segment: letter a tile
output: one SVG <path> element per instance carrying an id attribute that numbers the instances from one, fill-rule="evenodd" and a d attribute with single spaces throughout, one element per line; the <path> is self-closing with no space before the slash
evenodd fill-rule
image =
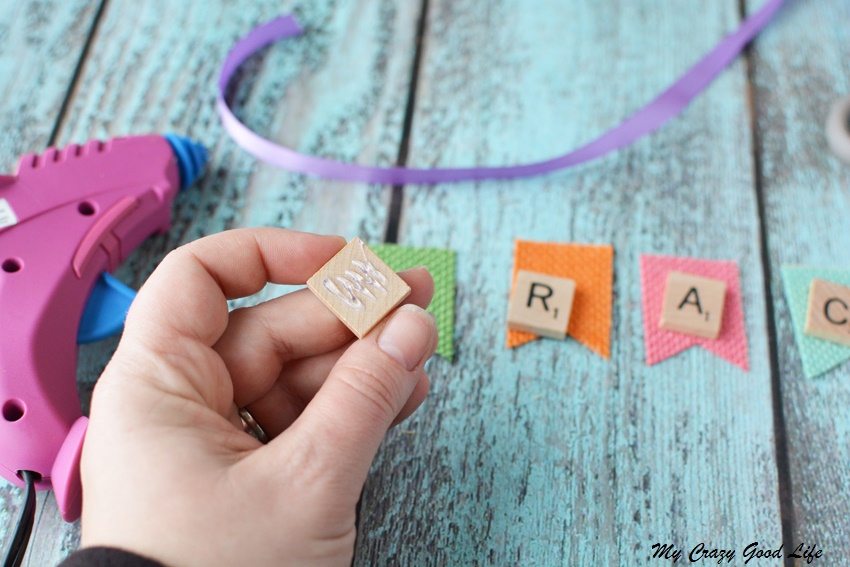
<path id="1" fill-rule="evenodd" d="M 358 238 L 354 238 L 338 253 L 307 281 L 307 285 L 311 290 L 359 339 L 364 336 L 411 293 L 410 287 Z"/>
<path id="2" fill-rule="evenodd" d="M 699 346 L 747 371 L 749 367 L 747 338 L 741 289 L 740 272 L 736 262 L 695 258 L 644 254 L 640 258 L 644 337 L 647 365 L 654 365 L 694 346 Z M 709 321 L 720 322 L 719 333 L 714 339 L 672 329 L 668 330 L 659 325 L 665 311 L 671 308 L 676 313 L 680 305 L 683 311 L 694 311 L 698 319 L 696 300 L 699 299 L 699 309 L 703 311 L 700 324 L 705 324 L 705 313 L 710 312 Z M 716 300 L 711 299 L 712 294 L 704 292 L 704 286 L 697 285 L 697 297 L 690 293 L 691 287 L 681 287 L 668 298 L 665 292 L 671 272 L 678 272 L 689 278 L 694 276 L 716 282 L 726 289 L 724 295 L 714 294 L 718 299 L 722 298 L 722 305 Z M 671 305 L 664 305 L 669 300 Z"/>
<path id="3" fill-rule="evenodd" d="M 662 312 L 659 326 L 663 329 L 716 340 L 721 329 L 725 296 L 727 287 L 724 281 L 681 272 L 671 271 L 668 275 L 664 296 Z"/>

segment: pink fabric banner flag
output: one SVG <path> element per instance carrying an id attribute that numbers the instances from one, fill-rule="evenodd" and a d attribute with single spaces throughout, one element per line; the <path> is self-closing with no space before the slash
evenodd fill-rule
<path id="1" fill-rule="evenodd" d="M 745 370 L 749 371 L 747 338 L 744 321 L 739 270 L 736 262 L 658 255 L 642 255 L 640 259 L 645 350 L 647 365 L 653 365 L 677 354 L 695 345 L 699 345 Z M 672 270 L 725 281 L 727 287 L 722 325 L 718 339 L 708 339 L 665 330 L 659 327 L 664 292 L 668 274 Z"/>

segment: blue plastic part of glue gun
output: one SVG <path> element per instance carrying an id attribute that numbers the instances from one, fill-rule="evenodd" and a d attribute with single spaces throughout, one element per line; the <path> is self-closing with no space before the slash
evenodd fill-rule
<path id="1" fill-rule="evenodd" d="M 172 134 L 165 134 L 164 137 L 169 143 L 178 161 L 178 169 L 181 181 L 181 190 L 184 190 L 191 185 L 203 170 L 208 159 L 208 153 L 205 147 L 185 137 Z"/>
<path id="2" fill-rule="evenodd" d="M 105 271 L 97 281 L 85 307 L 78 330 L 77 343 L 82 344 L 96 342 L 121 332 L 127 312 L 135 296 L 136 292 Z M 184 190 L 194 182 L 203 170 L 208 158 L 208 154 L 206 148 L 188 138 L 172 134 L 167 134 L 163 137 L 168 141 L 176 158 L 181 182 L 181 190 Z"/>
<path id="3" fill-rule="evenodd" d="M 97 281 L 87 302 L 81 319 L 77 337 L 77 344 L 84 344 L 98 341 L 121 332 L 127 312 L 136 294 L 133 290 L 108 273 L 104 272 Z"/>

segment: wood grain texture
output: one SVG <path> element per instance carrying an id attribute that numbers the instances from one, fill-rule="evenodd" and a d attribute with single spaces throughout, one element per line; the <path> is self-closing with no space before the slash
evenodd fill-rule
<path id="1" fill-rule="evenodd" d="M 71 84 L 75 69 L 97 10 L 97 3 L 78 0 L 74 1 L 0 1 L 0 98 L 3 102 L 0 106 L 0 172 L 14 172 L 19 155 L 33 149 L 41 149 L 47 145 L 58 116 L 58 112 Z M 0 554 L 8 548 L 23 500 L 22 492 L 0 479 Z M 50 495 L 40 494 L 40 522 L 51 505 L 54 516 L 58 519 L 58 511 Z"/>
<path id="2" fill-rule="evenodd" d="M 417 416 L 390 435 L 364 493 L 356 564 L 637 564 L 656 540 L 687 546 L 702 538 L 718 546 L 781 541 L 757 188 L 762 194 L 777 337 L 776 350 L 789 454 L 795 540 L 817 541 L 828 553 L 822 564 L 841 564 L 850 551 L 850 417 L 850 379 L 846 365 L 812 381 L 803 379 L 778 272 L 783 263 L 848 266 L 850 243 L 845 227 L 850 169 L 829 154 L 822 125 L 833 99 L 850 92 L 850 8 L 844 0 L 798 0 L 790 4 L 750 53 L 751 93 L 747 83 L 747 66 L 740 60 L 683 115 L 654 136 L 597 163 L 537 180 L 406 188 L 400 242 L 411 245 L 448 247 L 458 251 L 458 355 L 454 364 L 439 359 L 431 363 L 433 393 Z M 431 0 L 409 161 L 413 166 L 496 164 L 546 157 L 585 142 L 646 102 L 738 23 L 738 0 L 598 2 Z M 174 230 L 147 242 L 117 274 L 130 285 L 139 285 L 168 250 L 190 239 L 234 226 L 272 224 L 381 240 L 390 193 L 384 188 L 307 180 L 255 162 L 223 134 L 212 106 L 218 64 L 235 38 L 293 3 L 159 2 L 109 1 L 59 132 L 59 143 L 156 130 L 188 134 L 212 147 L 211 167 L 199 186 L 177 198 Z M 248 63 L 232 95 L 237 112 L 253 129 L 307 151 L 370 163 L 393 164 L 399 153 L 419 2 L 318 1 L 295 5 L 311 35 L 268 50 Z M 513 238 L 609 243 L 617 246 L 612 360 L 606 362 L 574 342 L 540 341 L 509 352 L 503 348 Z M 740 261 L 752 370 L 747 374 L 697 348 L 651 368 L 644 366 L 637 257 L 651 251 Z M 0 2 L 1 163 L 8 171 L 19 153 L 47 145 L 98 7 L 94 2 Z M 62 524 L 51 495 L 43 493 L 28 565 L 52 565 L 77 545 L 79 526 Z M 87 395 L 117 342 L 113 340 L 82 349 L 80 389 Z M 0 487 L 0 544 L 6 547 L 21 495 L 5 484 Z M 277 295 L 280 288 L 270 288 L 240 305 Z M 752 12 L 763 0 L 746 0 Z"/>
<path id="3" fill-rule="evenodd" d="M 20 154 L 32 150 L 42 149 L 47 145 L 61 106 L 71 84 L 75 69 L 82 52 L 98 6 L 98 2 L 74 1 L 16 1 L 0 0 L 0 101 L 0 122 L 3 134 L 0 139 L 0 171 L 13 172 Z"/>
<path id="4" fill-rule="evenodd" d="M 802 264 L 846 269 L 850 264 L 850 233 L 846 230 L 850 206 L 850 168 L 831 154 L 824 133 L 826 117 L 833 101 L 850 93 L 850 4 L 843 0 L 803 0 L 789 3 L 773 26 L 758 40 L 752 54 L 755 111 L 759 137 L 758 152 L 761 162 L 761 190 L 764 196 L 764 216 L 768 239 L 772 295 L 775 306 L 778 362 L 787 435 L 794 517 L 794 539 L 816 542 L 829 554 L 824 564 L 845 565 L 850 551 L 850 418 L 850 368 L 846 363 L 822 376 L 805 379 L 792 330 L 790 312 L 781 286 L 780 267 L 784 264 Z M 755 2 L 748 2 L 750 11 L 756 9 Z"/>
<path id="5" fill-rule="evenodd" d="M 385 228 L 388 188 L 310 180 L 260 163 L 237 147 L 223 131 L 213 105 L 218 68 L 235 39 L 263 21 L 293 9 L 312 33 L 270 49 L 248 62 L 233 92 L 234 108 L 248 125 L 265 135 L 311 152 L 390 166 L 397 158 L 410 73 L 418 5 L 385 1 L 338 1 L 232 3 L 227 1 L 143 2 L 111 0 L 106 7 L 58 136 L 59 144 L 99 137 L 154 132 L 173 132 L 194 137 L 212 150 L 205 178 L 175 200 L 173 229 L 167 234 L 151 238 L 116 272 L 119 279 L 137 288 L 170 249 L 198 237 L 236 226 L 273 225 L 380 240 Z M 52 116 L 45 126 L 27 126 L 35 132 L 50 132 L 63 97 L 43 98 L 35 79 L 51 83 L 49 72 L 72 74 L 76 62 L 68 51 L 78 43 L 72 35 L 83 30 L 79 3 L 68 3 L 55 11 L 39 8 L 29 32 L 43 44 L 29 66 L 39 71 L 15 101 L 37 100 L 35 107 Z M 77 546 L 79 527 L 62 524 L 51 495 L 42 495 L 29 565 L 53 565 Z M 86 408 L 92 387 L 118 342 L 114 339 L 80 349 L 79 384 Z M 14 512 L 18 493 L 4 489 L 0 534 L 6 538 L 9 512 Z M 3 63 L 13 69 L 29 46 L 15 35 L 15 52 Z M 30 135 L 26 143 L 16 142 L 10 153 L 46 144 L 46 138 Z M 5 130 L 22 127 L 19 113 L 2 114 Z M 261 294 L 241 303 L 253 303 L 281 293 L 281 288 L 270 286 Z M 8 88 L 4 73 L 0 88 Z M 17 108 L 4 102 L 4 111 Z"/>
<path id="6" fill-rule="evenodd" d="M 432 361 L 432 393 L 421 410 L 386 443 L 363 495 L 357 565 L 642 565 L 655 541 L 691 547 L 698 541 L 740 548 L 753 541 L 781 542 L 764 300 L 745 65 L 739 60 L 685 114 L 655 135 L 611 157 L 573 171 L 527 181 L 407 188 L 399 242 L 410 245 L 450 247 L 458 251 L 457 362 Z M 690 2 L 548 2 L 433 0 L 430 7 L 410 151 L 411 163 L 418 166 L 507 163 L 550 156 L 592 138 L 656 95 L 740 21 L 735 0 Z M 511 351 L 504 349 L 504 306 L 510 282 L 513 238 L 614 244 L 616 252 L 613 358 L 607 362 L 573 342 L 540 341 Z M 651 251 L 740 261 L 752 370 L 748 373 L 697 348 L 653 367 L 644 365 L 637 255 Z"/>

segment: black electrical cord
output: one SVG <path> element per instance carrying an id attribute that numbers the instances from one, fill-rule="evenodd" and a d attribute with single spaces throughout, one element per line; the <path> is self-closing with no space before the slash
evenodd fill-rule
<path id="1" fill-rule="evenodd" d="M 35 482 L 41 478 L 38 474 L 31 471 L 20 471 L 20 475 L 26 484 L 26 493 L 24 506 L 23 506 L 16 531 L 4 563 L 4 567 L 19 567 L 23 561 L 29 541 L 35 519 L 36 505 L 36 497 Z"/>

